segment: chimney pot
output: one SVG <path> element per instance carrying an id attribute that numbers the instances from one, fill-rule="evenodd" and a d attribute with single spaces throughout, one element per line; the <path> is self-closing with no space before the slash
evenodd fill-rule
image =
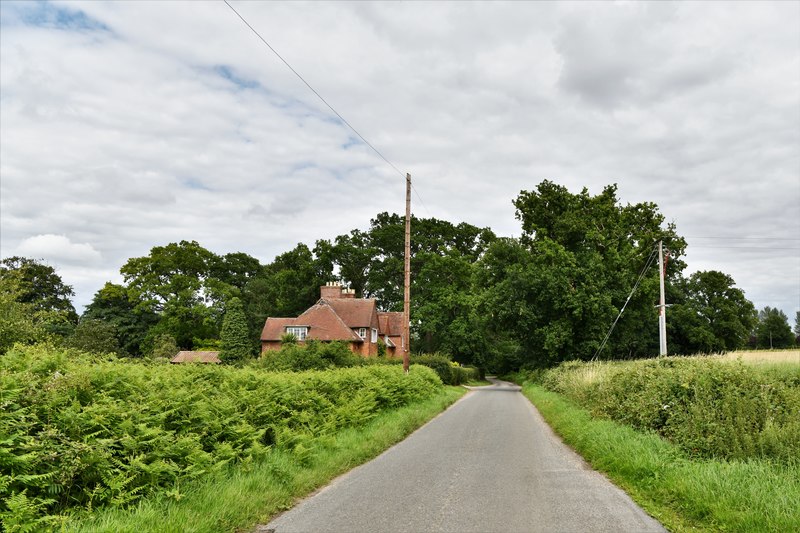
<path id="1" fill-rule="evenodd" d="M 342 297 L 342 286 L 335 282 L 327 282 L 324 286 L 320 287 L 320 292 L 321 298 L 326 299 L 336 299 Z"/>

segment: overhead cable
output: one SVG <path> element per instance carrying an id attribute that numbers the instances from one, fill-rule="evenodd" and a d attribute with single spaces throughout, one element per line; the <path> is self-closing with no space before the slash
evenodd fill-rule
<path id="1" fill-rule="evenodd" d="M 330 104 L 286 61 L 264 38 L 227 0 L 223 0 L 226 4 L 241 20 L 286 66 L 348 127 L 368 146 L 400 175 L 405 178 L 405 174 L 401 171 L 365 138 Z"/>
<path id="2" fill-rule="evenodd" d="M 629 294 L 619 313 L 608 331 L 601 344 L 592 358 L 592 361 L 596 360 L 599 354 L 605 346 L 610 337 L 610 336 L 635 292 L 644 278 L 648 269 L 649 269 L 657 255 L 657 250 L 654 248 L 641 271 L 637 280 Z"/>

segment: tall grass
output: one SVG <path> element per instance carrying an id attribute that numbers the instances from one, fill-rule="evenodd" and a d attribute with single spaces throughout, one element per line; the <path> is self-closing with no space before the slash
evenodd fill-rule
<path id="1" fill-rule="evenodd" d="M 686 453 L 700 457 L 742 459 L 762 457 L 782 461 L 790 461 L 800 457 L 800 366 L 758 366 L 746 365 L 740 361 L 724 361 L 717 358 L 661 358 L 655 360 L 603 363 L 570 362 L 540 374 L 537 378 L 545 388 L 566 395 L 597 416 L 606 417 L 642 430 L 655 431 L 683 448 Z"/>
<path id="2" fill-rule="evenodd" d="M 635 501 L 671 531 L 709 531 L 784 532 L 800 530 L 800 460 L 781 463 L 767 459 L 725 460 L 693 458 L 679 447 L 650 432 L 637 431 L 628 426 L 610 420 L 594 418 L 590 412 L 563 396 L 531 383 L 524 383 L 523 391 L 557 433 L 595 468 L 603 472 L 630 494 Z"/>

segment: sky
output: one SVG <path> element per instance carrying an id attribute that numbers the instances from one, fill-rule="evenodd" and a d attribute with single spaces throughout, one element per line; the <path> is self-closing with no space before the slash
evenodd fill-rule
<path id="1" fill-rule="evenodd" d="M 0 255 L 43 259 L 74 287 L 79 313 L 106 281 L 122 282 L 119 269 L 129 258 L 147 255 L 152 247 L 190 239 L 217 253 L 245 252 L 266 263 L 297 245 L 365 228 L 377 213 L 404 211 L 405 172 L 412 174 L 414 215 L 490 227 L 501 236 L 521 235 L 511 200 L 548 178 L 575 193 L 586 187 L 592 195 L 616 182 L 621 203 L 653 202 L 688 242 L 687 271 L 719 270 L 730 275 L 755 305 L 782 308 L 792 320 L 800 307 L 800 2 L 559 2 L 555 3 L 337 2 L 230 2 L 233 6 L 289 64 L 395 167 L 389 165 L 318 99 L 224 2 L 0 2 Z"/>

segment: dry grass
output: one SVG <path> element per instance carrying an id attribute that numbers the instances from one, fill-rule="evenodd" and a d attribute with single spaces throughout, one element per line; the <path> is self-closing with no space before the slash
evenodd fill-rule
<path id="1" fill-rule="evenodd" d="M 734 361 L 740 359 L 747 364 L 764 364 L 787 363 L 792 363 L 800 365 L 800 349 L 792 349 L 790 350 L 770 350 L 740 351 L 732 352 L 718 356 L 723 360 L 727 360 Z"/>

